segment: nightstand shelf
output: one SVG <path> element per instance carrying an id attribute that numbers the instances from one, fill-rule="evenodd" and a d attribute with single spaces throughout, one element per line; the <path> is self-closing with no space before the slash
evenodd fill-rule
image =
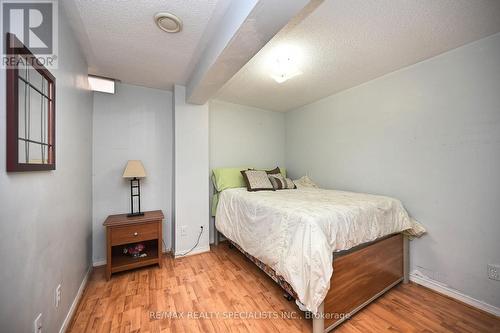
<path id="1" fill-rule="evenodd" d="M 103 224 L 106 228 L 107 240 L 107 256 L 106 277 L 108 281 L 113 273 L 124 271 L 149 265 L 158 264 L 161 268 L 162 232 L 162 222 L 164 217 L 162 211 L 150 211 L 141 216 L 127 217 L 127 214 L 114 215 L 110 215 Z M 132 246 L 137 243 L 141 243 L 145 245 L 144 253 L 148 256 L 135 258 L 122 252 L 125 247 Z"/>
<path id="2" fill-rule="evenodd" d="M 146 246 L 146 250 L 144 252 L 148 256 L 135 258 L 129 255 L 123 253 L 123 248 L 127 245 L 121 245 L 113 246 L 112 248 L 111 263 L 112 261 L 111 269 L 111 273 L 119 272 L 135 268 L 141 267 L 158 263 L 159 258 L 158 253 L 158 248 L 157 239 L 152 241 L 148 241 L 142 242 Z M 128 244 L 131 246 L 132 244 Z"/>

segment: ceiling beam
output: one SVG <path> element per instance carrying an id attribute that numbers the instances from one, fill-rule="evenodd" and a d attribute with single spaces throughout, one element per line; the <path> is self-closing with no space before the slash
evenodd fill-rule
<path id="1" fill-rule="evenodd" d="M 204 104 L 235 74 L 277 33 L 296 17 L 300 17 L 301 12 L 309 3 L 314 3 L 314 7 L 322 1 L 316 0 L 247 0 L 243 1 L 233 1 L 223 18 L 220 22 L 212 39 L 208 44 L 187 83 L 187 102 L 195 104 Z"/>

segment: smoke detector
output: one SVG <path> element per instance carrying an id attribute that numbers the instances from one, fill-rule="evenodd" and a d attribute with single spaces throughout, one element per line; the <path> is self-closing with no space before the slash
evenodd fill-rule
<path id="1" fill-rule="evenodd" d="M 176 33 L 181 31 L 182 29 L 182 21 L 176 15 L 166 12 L 159 12 L 154 16 L 155 22 L 160 29 L 166 32 L 171 33 Z"/>

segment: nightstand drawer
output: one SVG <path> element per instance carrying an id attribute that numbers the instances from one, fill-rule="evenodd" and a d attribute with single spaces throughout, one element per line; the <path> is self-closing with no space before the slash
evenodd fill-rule
<path id="1" fill-rule="evenodd" d="M 158 239 L 158 223 L 154 222 L 153 223 L 149 223 L 126 226 L 113 227 L 110 231 L 111 233 L 111 246 L 132 243 L 142 241 L 154 239 Z"/>

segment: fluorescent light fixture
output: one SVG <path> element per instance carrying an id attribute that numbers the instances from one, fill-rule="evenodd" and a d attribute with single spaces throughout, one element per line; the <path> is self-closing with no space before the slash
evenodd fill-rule
<path id="1" fill-rule="evenodd" d="M 282 83 L 303 73 L 298 66 L 300 58 L 300 53 L 296 47 L 286 46 L 280 46 L 272 51 L 270 55 L 270 60 L 268 64 L 270 75 L 277 83 Z"/>
<path id="2" fill-rule="evenodd" d="M 89 74 L 88 78 L 91 89 L 91 90 L 105 93 L 114 94 L 115 92 L 115 80 L 107 78 L 90 75 Z"/>

